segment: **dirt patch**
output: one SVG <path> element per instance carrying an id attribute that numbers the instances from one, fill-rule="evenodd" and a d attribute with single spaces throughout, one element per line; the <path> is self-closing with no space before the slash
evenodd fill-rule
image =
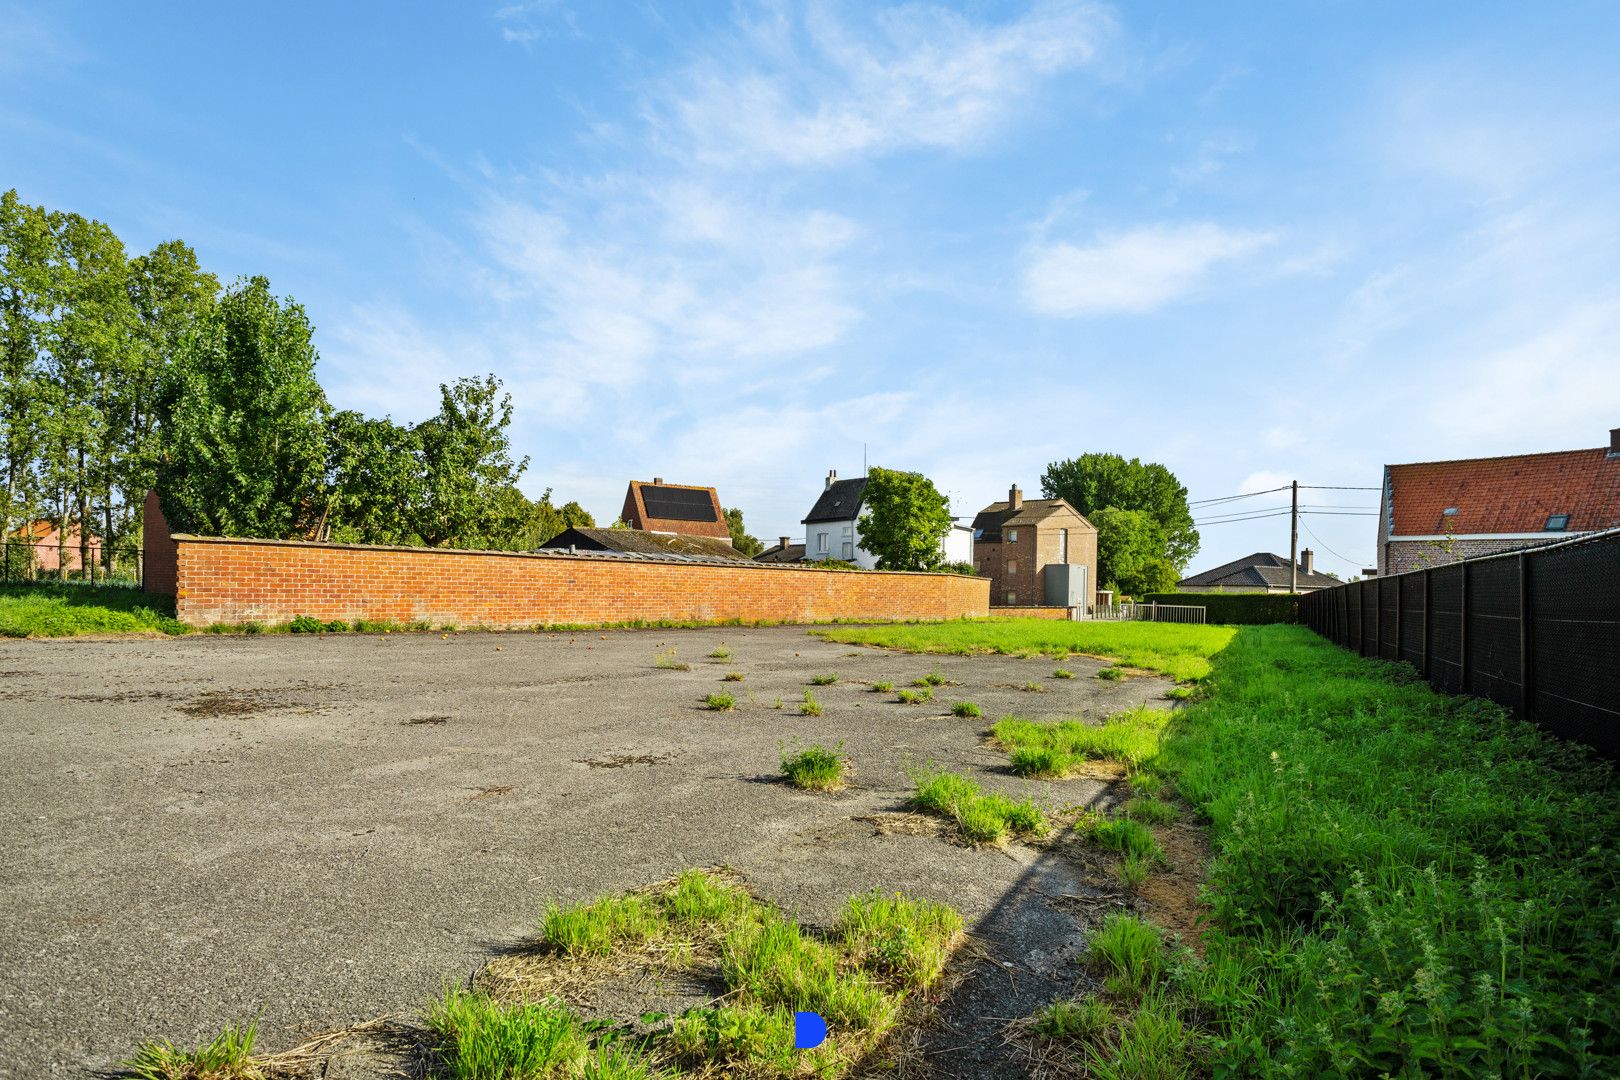
<path id="1" fill-rule="evenodd" d="M 446 723 L 452 718 L 447 715 L 434 715 L 424 717 L 408 719 L 400 722 L 402 726 L 410 726 L 441 725 Z"/>
<path id="2" fill-rule="evenodd" d="M 584 765 L 593 769 L 616 769 L 639 765 L 654 766 L 665 764 L 672 760 L 676 755 L 672 753 L 652 754 L 629 754 L 610 754 L 588 759 L 576 759 L 575 763 Z"/>
<path id="3" fill-rule="evenodd" d="M 153 690 L 151 691 L 124 691 L 102 694 L 88 694 L 64 695 L 64 699 L 81 702 L 104 703 L 122 703 L 147 700 L 160 700 L 172 696 L 164 691 Z"/>
<path id="4" fill-rule="evenodd" d="M 185 704 L 178 706 L 178 711 L 195 718 L 219 718 L 244 716 L 273 710 L 298 708 L 304 704 L 293 697 L 305 691 L 337 689 L 333 685 L 304 683 L 285 687 L 247 689 L 241 688 L 205 692 Z"/>
<path id="5" fill-rule="evenodd" d="M 1211 856 L 1211 849 L 1203 829 L 1187 822 L 1176 822 L 1155 830 L 1169 865 L 1151 873 L 1138 890 L 1138 897 L 1154 922 L 1175 934 L 1179 934 L 1186 943 L 1201 954 L 1202 946 L 1199 924 L 1209 913 L 1209 907 L 1199 900 L 1199 891 L 1205 877 Z"/>
<path id="6" fill-rule="evenodd" d="M 476 793 L 468 797 L 466 801 L 476 801 L 481 799 L 495 797 L 509 794 L 515 790 L 516 785 L 497 785 L 483 787 L 476 790 Z"/>

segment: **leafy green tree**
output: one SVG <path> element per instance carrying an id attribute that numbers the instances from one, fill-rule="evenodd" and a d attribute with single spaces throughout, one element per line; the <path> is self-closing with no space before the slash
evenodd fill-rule
<path id="1" fill-rule="evenodd" d="M 1200 539 L 1187 502 L 1187 491 L 1165 466 L 1111 453 L 1086 453 L 1074 459 L 1049 464 L 1041 480 L 1045 498 L 1063 498 L 1096 525 L 1095 514 L 1107 508 L 1145 512 L 1158 525 L 1164 546 L 1159 555 L 1179 573 L 1198 552 Z"/>
<path id="2" fill-rule="evenodd" d="M 216 276 L 201 269 L 194 251 L 180 240 L 171 240 L 130 261 L 127 286 L 135 322 L 126 378 L 117 399 L 117 425 L 123 445 L 114 480 L 123 493 L 131 528 L 146 491 L 155 484 L 159 451 L 158 420 L 164 373 L 186 339 L 215 304 L 220 290 Z"/>
<path id="3" fill-rule="evenodd" d="M 255 277 L 235 283 L 185 337 L 164 378 L 160 406 L 161 456 L 156 470 L 165 513 L 175 531 L 279 539 L 307 537 L 315 532 L 325 500 L 327 464 L 326 400 L 314 372 L 317 356 L 305 310 L 289 298 L 278 302 L 264 277 Z"/>
<path id="4" fill-rule="evenodd" d="M 863 497 L 864 511 L 858 522 L 862 547 L 877 556 L 877 568 L 892 570 L 930 570 L 938 567 L 943 560 L 940 543 L 951 527 L 948 502 L 928 478 L 919 473 L 871 468 Z"/>
<path id="5" fill-rule="evenodd" d="M 412 428 L 395 424 L 389 418 L 367 418 L 357 412 L 346 410 L 332 414 L 327 423 L 329 485 L 319 535 L 343 543 L 410 545 L 416 542 L 411 513 L 424 499 L 420 439 Z"/>
<path id="6" fill-rule="evenodd" d="M 0 195 L 0 525 L 0 539 L 8 537 L 19 524 L 35 516 L 42 496 L 37 464 L 42 449 L 44 390 L 40 356 L 46 344 L 52 310 L 51 288 L 56 245 L 45 209 L 23 203 L 14 189 Z"/>
<path id="7" fill-rule="evenodd" d="M 742 510 L 738 508 L 731 508 L 724 511 L 732 546 L 741 554 L 752 557 L 765 549 L 762 541 L 746 532 Z"/>
<path id="8" fill-rule="evenodd" d="M 552 501 L 552 490 L 547 488 L 540 499 L 529 502 L 526 518 L 520 531 L 508 546 L 512 550 L 533 550 L 571 527 L 591 528 L 595 526 L 594 518 L 575 500 L 558 507 Z"/>
<path id="9" fill-rule="evenodd" d="M 1166 544 L 1162 528 L 1147 511 L 1110 508 L 1094 512 L 1089 518 L 1098 530 L 1099 579 L 1123 595 L 1139 596 L 1147 593 L 1173 590 L 1179 574 L 1164 555 Z"/>
<path id="10" fill-rule="evenodd" d="M 501 383 L 493 374 L 483 378 L 463 378 L 450 385 L 441 385 L 441 412 L 415 428 L 420 441 L 423 470 L 423 498 L 414 515 L 415 531 L 428 546 L 472 547 L 497 544 L 520 533 L 530 508 L 515 487 L 529 460 L 512 461 L 508 433 L 512 413 L 510 396 L 501 394 Z"/>

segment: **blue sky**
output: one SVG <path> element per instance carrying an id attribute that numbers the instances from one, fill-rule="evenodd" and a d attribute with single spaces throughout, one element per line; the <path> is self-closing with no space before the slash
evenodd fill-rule
<path id="1" fill-rule="evenodd" d="M 179 236 L 222 278 L 264 273 L 316 322 L 322 380 L 336 404 L 414 421 L 434 411 L 439 381 L 492 370 L 509 386 L 531 495 L 549 486 L 611 521 L 630 477 L 715 484 L 760 537 L 795 534 L 829 467 L 856 476 L 863 461 L 927 472 L 968 515 L 1016 481 L 1032 494 L 1047 462 L 1096 449 L 1165 462 L 1199 499 L 1301 483 L 1376 486 L 1383 463 L 1596 446 L 1620 423 L 1620 14 L 1613 4 L 1156 4 L 570 4 L 555 3 L 0 6 L 0 188 L 108 221 L 134 251 Z M 1373 560 L 1374 519 L 1320 514 L 1303 519 L 1323 567 L 1350 574 Z M 1287 551 L 1287 518 L 1208 526 L 1194 571 L 1255 550 Z M 1316 492 L 1310 505 L 1372 505 L 1372 492 Z"/>

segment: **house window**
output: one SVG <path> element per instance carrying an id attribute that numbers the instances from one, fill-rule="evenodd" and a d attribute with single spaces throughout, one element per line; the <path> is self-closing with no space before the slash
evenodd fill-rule
<path id="1" fill-rule="evenodd" d="M 1545 527 L 1545 531 L 1563 531 L 1568 528 L 1569 514 L 1555 514 L 1548 516 Z"/>
<path id="2" fill-rule="evenodd" d="M 1009 543 L 1017 541 L 1018 537 L 1017 529 L 1010 529 L 1006 531 L 1006 539 Z"/>
<path id="3" fill-rule="evenodd" d="M 845 540 L 842 545 L 842 559 L 845 561 L 853 561 L 854 557 L 854 546 L 853 541 Z"/>
<path id="4" fill-rule="evenodd" d="M 1016 560 L 1009 560 L 1007 564 L 1007 573 L 1010 575 L 1016 574 L 1018 570 L 1018 565 Z"/>
<path id="5" fill-rule="evenodd" d="M 1013 591 L 1008 591 L 1005 595 L 1006 599 L 1005 601 L 1008 606 L 1012 606 L 1017 604 L 1017 593 Z"/>
<path id="6" fill-rule="evenodd" d="M 829 553 L 829 534 L 825 531 L 817 531 L 817 554 L 826 555 Z"/>
<path id="7" fill-rule="evenodd" d="M 1059 563 L 1067 564 L 1069 562 L 1068 531 L 1066 528 L 1059 530 Z"/>

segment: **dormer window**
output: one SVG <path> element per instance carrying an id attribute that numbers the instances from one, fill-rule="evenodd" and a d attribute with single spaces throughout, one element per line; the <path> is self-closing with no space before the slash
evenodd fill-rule
<path id="1" fill-rule="evenodd" d="M 1553 514 L 1547 518 L 1545 526 L 1545 531 L 1554 532 L 1564 531 L 1568 528 L 1569 514 Z"/>

